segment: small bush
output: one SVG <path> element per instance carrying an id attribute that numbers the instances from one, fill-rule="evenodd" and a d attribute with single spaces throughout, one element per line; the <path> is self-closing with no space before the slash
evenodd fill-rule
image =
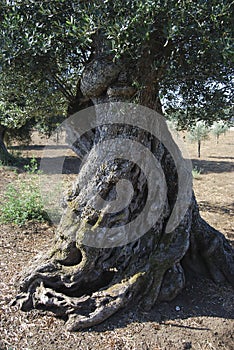
<path id="1" fill-rule="evenodd" d="M 42 222 L 44 221 L 48 221 L 48 216 L 45 211 L 38 186 L 35 182 L 35 179 L 30 179 L 22 181 L 16 180 L 15 184 L 11 184 L 7 186 L 6 191 L 3 196 L 3 202 L 2 207 L 0 211 L 0 222 L 5 223 L 14 223 L 18 225 L 24 224 L 28 221 L 33 220 Z"/>
<path id="2" fill-rule="evenodd" d="M 199 167 L 194 167 L 192 171 L 192 175 L 194 179 L 200 179 L 201 178 L 200 174 L 201 176 L 201 169 L 197 168 Z"/>
<path id="3" fill-rule="evenodd" d="M 38 174 L 41 172 L 38 169 L 38 165 L 37 161 L 34 156 L 33 156 L 30 161 L 29 164 L 25 165 L 24 164 L 24 169 L 27 173 L 32 174 Z"/>

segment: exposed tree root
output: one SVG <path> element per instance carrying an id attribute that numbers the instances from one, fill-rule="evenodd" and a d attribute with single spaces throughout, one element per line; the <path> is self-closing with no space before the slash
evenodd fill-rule
<path id="1" fill-rule="evenodd" d="M 52 311 L 58 316 L 65 319 L 67 328 L 72 331 L 92 326 L 100 323 L 134 300 L 147 310 L 153 307 L 157 300 L 171 300 L 181 291 L 185 283 L 184 273 L 179 261 L 183 260 L 184 268 L 191 268 L 198 273 L 209 275 L 217 283 L 229 282 L 233 284 L 233 251 L 223 236 L 205 223 L 199 216 L 195 201 L 189 210 L 182 224 L 171 235 L 162 234 L 157 236 L 155 232 L 147 233 L 137 241 L 124 246 L 110 249 L 99 249 L 82 246 L 78 247 L 79 257 L 83 257 L 79 263 L 73 251 L 73 262 L 71 257 L 67 260 L 69 254 L 62 260 L 58 259 L 61 241 L 57 239 L 57 248 L 45 256 L 41 256 L 31 264 L 31 268 L 27 270 L 20 282 L 21 293 L 17 296 L 16 303 L 25 311 L 35 308 Z M 191 214 L 194 219 L 190 234 Z M 163 226 L 158 225 L 157 229 L 159 233 Z M 72 249 L 62 249 L 68 253 Z"/>
<path id="2" fill-rule="evenodd" d="M 191 230 L 190 247 L 183 261 L 183 266 L 192 270 L 199 274 L 203 274 L 207 276 L 217 283 L 223 283 L 227 282 L 234 285 L 234 253 L 233 249 L 226 239 L 223 234 L 216 230 L 201 218 L 199 213 L 197 204 L 195 202 L 195 205 Z"/>

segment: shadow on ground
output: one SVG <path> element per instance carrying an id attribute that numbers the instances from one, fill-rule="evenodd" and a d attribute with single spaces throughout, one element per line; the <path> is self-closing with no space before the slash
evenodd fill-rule
<path id="1" fill-rule="evenodd" d="M 199 203 L 199 209 L 202 211 L 206 211 L 214 213 L 218 213 L 223 215 L 224 214 L 233 215 L 234 213 L 234 202 L 226 205 L 224 206 L 212 204 L 210 202 L 201 200 Z"/>
<path id="2" fill-rule="evenodd" d="M 205 160 L 191 159 L 194 168 L 195 167 L 196 167 L 201 170 L 201 173 L 205 174 L 210 173 L 214 173 L 233 172 L 234 170 L 234 162 L 226 161 L 211 161 Z"/>
<path id="3" fill-rule="evenodd" d="M 57 156 L 59 157 L 53 156 L 55 157 L 42 157 L 44 158 L 38 157 L 29 157 L 17 159 L 14 164 L 15 164 L 15 168 L 14 166 L 10 167 L 8 167 L 8 170 L 17 170 L 20 172 L 24 172 L 25 167 L 27 164 L 27 166 L 31 164 L 32 159 L 35 159 L 38 165 L 38 170 L 42 171 L 43 173 L 51 175 L 52 174 L 78 174 L 80 169 L 81 164 L 81 160 L 78 157 L 74 156 Z"/>
<path id="4" fill-rule="evenodd" d="M 49 145 L 45 144 L 41 145 L 36 145 L 36 144 L 34 145 L 20 145 L 8 146 L 9 150 L 27 151 L 31 151 L 33 150 L 37 151 L 41 151 L 45 149 L 52 149 L 50 150 L 57 149 L 62 149 L 66 150 L 71 148 L 65 145 Z"/>
<path id="5" fill-rule="evenodd" d="M 230 159 L 234 160 L 234 157 L 228 156 L 230 157 L 222 156 L 209 156 L 209 158 L 220 159 Z"/>
<path id="6" fill-rule="evenodd" d="M 141 310 L 135 305 L 131 305 L 129 309 L 120 311 L 102 324 L 94 327 L 92 331 L 101 332 L 108 330 L 113 330 L 117 328 L 125 327 L 130 323 L 156 322 L 160 324 L 166 323 L 170 325 L 170 321 L 175 321 L 179 319 L 187 319 L 193 317 L 207 316 L 210 317 L 217 317 L 225 319 L 234 319 L 234 311 L 233 307 L 234 303 L 234 299 L 233 288 L 229 285 L 217 285 L 208 279 L 200 277 L 190 276 L 183 291 L 171 302 L 162 302 L 155 305 L 150 312 L 145 312 Z M 208 330 L 206 326 L 201 325 L 201 327 L 183 325 L 172 322 L 171 326 L 181 328 L 185 328 L 203 331 Z"/>
<path id="7" fill-rule="evenodd" d="M 81 161 L 78 157 L 74 156 L 67 156 L 65 157 L 61 156 L 59 157 L 50 157 L 36 158 L 37 161 L 42 172 L 48 174 L 78 174 L 80 169 Z"/>

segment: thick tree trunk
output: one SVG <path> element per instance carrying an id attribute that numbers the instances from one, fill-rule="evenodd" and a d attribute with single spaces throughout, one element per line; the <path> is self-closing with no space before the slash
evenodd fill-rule
<path id="1" fill-rule="evenodd" d="M 0 125 L 0 161 L 4 164 L 8 162 L 11 158 L 11 156 L 7 149 L 6 145 L 5 144 L 4 139 L 6 131 L 6 128 Z"/>
<path id="2" fill-rule="evenodd" d="M 67 199 L 67 205 L 51 250 L 37 258 L 25 271 L 20 281 L 20 293 L 15 301 L 26 311 L 35 308 L 52 311 L 57 315 L 66 319 L 68 329 L 73 330 L 89 327 L 102 322 L 121 308 L 127 305 L 133 300 L 147 310 L 151 308 L 157 300 L 171 300 L 181 291 L 185 283 L 184 269 L 191 269 L 209 276 L 217 282 L 234 282 L 233 251 L 223 235 L 212 228 L 201 219 L 195 197 L 191 196 L 190 203 L 184 216 L 176 228 L 169 232 L 165 230 L 178 195 L 178 170 L 169 149 L 149 132 L 126 125 L 105 125 L 106 110 L 100 103 L 118 101 L 128 101 L 135 92 L 126 78 L 125 72 L 111 62 L 103 60 L 95 60 L 84 72 L 81 87 L 83 94 L 91 99 L 96 106 L 97 116 L 103 125 L 97 128 L 83 138 L 83 151 L 80 151 L 81 141 L 73 145 L 80 157 L 84 157 L 86 149 L 90 152 L 79 174 L 79 182 L 87 185 L 78 188 L 78 181 Z M 109 244 L 113 237 L 105 237 L 105 227 L 117 227 L 121 228 L 126 222 L 130 222 L 143 210 L 148 193 L 145 175 L 133 161 L 115 159 L 106 162 L 105 155 L 94 145 L 117 138 L 120 145 L 126 139 L 131 139 L 141 144 L 150 151 L 163 169 L 167 191 L 164 203 L 156 223 L 143 235 L 144 227 L 140 225 L 136 228 L 136 232 L 131 232 L 132 237 L 124 242 L 124 235 L 113 239 L 119 239 L 120 244 Z M 97 210 L 92 209 L 93 192 L 94 188 L 98 189 L 106 203 L 116 200 L 117 183 L 120 178 L 131 181 L 134 193 L 130 205 L 121 211 L 106 215 Z M 158 91 L 156 85 L 146 85 L 147 93 L 141 94 L 141 104 L 145 98 L 150 107 L 160 108 L 160 103 L 155 97 Z M 101 227 L 98 236 L 93 240 L 90 225 L 94 229 Z M 147 123 L 146 116 L 142 115 L 143 123 Z M 155 188 L 160 184 L 155 177 Z M 99 160 L 105 165 L 98 168 Z M 112 117 L 115 118 L 113 111 L 108 110 Z M 149 178 L 153 174 L 149 171 Z"/>

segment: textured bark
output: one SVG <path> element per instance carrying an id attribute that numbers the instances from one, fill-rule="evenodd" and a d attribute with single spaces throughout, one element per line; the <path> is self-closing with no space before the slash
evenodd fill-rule
<path id="1" fill-rule="evenodd" d="M 164 145 L 147 133 L 140 130 L 134 130 L 127 126 L 120 126 L 114 128 L 100 127 L 85 135 L 84 140 L 73 147 L 82 159 L 88 149 L 90 153 L 85 163 L 85 169 L 92 169 L 97 159 L 102 154 L 96 154 L 93 144 L 114 136 L 121 139 L 131 137 L 147 146 L 161 164 L 165 174 L 168 192 L 164 208 L 156 224 L 146 233 L 132 242 L 118 247 L 108 248 L 93 248 L 82 243 L 86 233 L 86 224 L 112 226 L 117 222 L 120 226 L 137 215 L 139 209 L 147 196 L 147 190 L 144 177 L 138 167 L 131 162 L 109 162 L 102 171 L 97 172 L 90 181 L 86 188 L 80 189 L 75 184 L 73 190 L 66 199 L 67 205 L 54 241 L 53 247 L 44 255 L 39 256 L 24 272 L 20 281 L 20 293 L 17 297 L 16 301 L 24 311 L 34 308 L 53 311 L 56 315 L 65 318 L 68 329 L 75 330 L 95 325 L 105 320 L 121 308 L 127 306 L 132 300 L 148 311 L 155 304 L 156 300 L 171 300 L 181 291 L 185 283 L 184 269 L 191 269 L 209 276 L 217 282 L 233 282 L 233 251 L 223 235 L 212 228 L 201 219 L 195 197 L 191 198 L 191 203 L 180 225 L 170 233 L 165 233 L 165 226 L 172 211 L 178 191 L 178 179 L 175 165 L 171 156 Z M 81 84 L 82 94 L 89 97 L 98 108 L 98 104 L 110 101 L 128 101 L 136 92 L 132 87 L 124 70 L 110 62 L 102 59 L 93 62 L 85 70 Z M 95 186 L 99 188 L 105 200 L 113 200 L 115 196 L 115 186 L 119 178 L 131 180 L 134 190 L 134 200 L 130 208 L 125 208 L 121 213 L 102 217 L 99 212 L 91 210 L 86 196 Z M 151 107 L 161 108 L 157 100 L 157 87 L 148 84 L 145 96 Z M 85 177 L 86 173 L 82 167 L 79 177 Z M 113 176 L 107 182 L 107 177 L 114 172 Z"/>
<path id="2" fill-rule="evenodd" d="M 0 126 L 0 159 L 3 163 L 7 163 L 12 158 L 9 152 L 8 151 L 4 141 L 6 130 L 6 128 L 2 126 Z"/>

